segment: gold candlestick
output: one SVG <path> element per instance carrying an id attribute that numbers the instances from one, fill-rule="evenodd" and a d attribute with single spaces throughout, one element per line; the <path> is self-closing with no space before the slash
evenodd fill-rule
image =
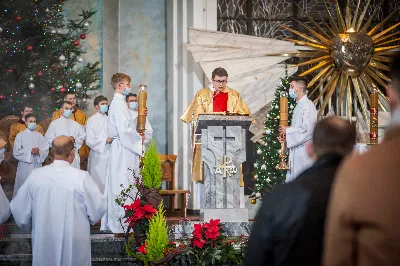
<path id="1" fill-rule="evenodd" d="M 287 93 L 285 92 L 281 92 L 280 99 L 280 118 L 279 125 L 282 126 L 288 126 L 288 102 Z M 279 158 L 280 156 L 280 163 L 276 165 L 276 169 L 279 170 L 289 170 L 289 168 L 286 163 L 286 151 L 285 153 L 286 147 L 285 134 L 280 134 L 282 140 L 280 153 Z"/>
<path id="2" fill-rule="evenodd" d="M 146 114 L 147 94 L 147 90 L 146 92 L 147 86 L 145 85 L 140 85 L 139 87 L 138 100 L 138 114 L 137 127 L 137 131 L 140 135 L 144 135 L 144 133 L 146 129 L 145 127 L 146 123 Z"/>
<path id="3" fill-rule="evenodd" d="M 374 145 L 378 144 L 378 102 L 379 98 L 378 95 L 378 91 L 375 85 L 373 84 L 372 83 L 373 89 L 373 90 L 371 94 L 370 95 L 370 145 Z"/>

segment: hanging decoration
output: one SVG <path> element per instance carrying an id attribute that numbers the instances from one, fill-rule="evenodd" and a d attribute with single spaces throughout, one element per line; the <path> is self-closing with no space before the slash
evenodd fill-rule
<path id="1" fill-rule="evenodd" d="M 315 103 L 321 101 L 319 116 L 323 115 L 328 104 L 335 91 L 338 95 L 337 108 L 340 115 L 342 102 L 347 100 L 347 113 L 351 118 L 353 102 L 352 95 L 353 89 L 364 118 L 367 119 L 367 108 L 364 101 L 369 102 L 369 95 L 375 86 L 379 85 L 378 92 L 382 99 L 388 101 L 381 88 L 387 88 L 390 79 L 383 71 L 389 71 L 390 56 L 395 53 L 394 49 L 399 48 L 400 46 L 392 44 L 398 40 L 392 37 L 400 33 L 388 34 L 394 29 L 399 26 L 400 22 L 380 31 L 384 26 L 398 11 L 398 8 L 376 25 L 371 27 L 373 21 L 379 9 L 379 5 L 375 6 L 373 14 L 367 19 L 366 15 L 371 2 L 369 0 L 360 14 L 360 0 L 358 0 L 354 14 L 350 10 L 350 1 L 348 1 L 343 15 L 337 0 L 335 0 L 337 21 L 327 7 L 327 0 L 323 0 L 329 22 L 321 18 L 322 22 L 316 22 L 307 15 L 308 20 L 314 28 L 302 22 L 297 21 L 309 34 L 304 34 L 282 24 L 282 27 L 305 40 L 286 39 L 296 44 L 313 48 L 314 51 L 302 51 L 284 54 L 285 56 L 304 57 L 310 57 L 311 59 L 297 65 L 304 66 L 319 63 L 299 75 L 304 76 L 316 72 L 316 74 L 307 85 L 314 88 L 309 95 L 318 94 L 315 99 Z M 384 111 L 386 109 L 379 98 L 379 104 Z M 323 86 L 322 92 L 318 89 Z"/>

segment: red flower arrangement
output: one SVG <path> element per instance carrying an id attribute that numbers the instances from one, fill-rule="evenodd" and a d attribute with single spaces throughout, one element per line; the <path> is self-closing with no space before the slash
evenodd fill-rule
<path id="1" fill-rule="evenodd" d="M 195 247 L 202 249 L 205 245 L 209 245 L 214 248 L 216 240 L 217 241 L 222 240 L 220 224 L 220 220 L 219 219 L 215 220 L 211 219 L 209 223 L 198 224 L 194 224 L 194 230 L 192 234 L 193 236 L 192 244 L 194 248 Z"/>
<path id="2" fill-rule="evenodd" d="M 144 243 L 149 226 L 149 221 L 152 216 L 158 211 L 154 207 L 139 198 L 129 205 L 122 205 L 125 210 L 125 219 L 124 223 L 128 223 L 128 227 L 125 232 L 128 233 L 133 229 L 135 239 L 138 246 L 142 245 Z"/>
<path id="3" fill-rule="evenodd" d="M 157 211 L 158 210 L 154 209 L 151 205 L 147 204 L 142 204 L 142 200 L 138 199 L 129 205 L 124 205 L 123 207 L 125 210 L 126 214 L 125 218 L 127 218 L 124 223 L 129 223 L 129 226 L 132 227 L 136 224 L 135 223 L 144 218 L 147 220 L 151 218 Z"/>

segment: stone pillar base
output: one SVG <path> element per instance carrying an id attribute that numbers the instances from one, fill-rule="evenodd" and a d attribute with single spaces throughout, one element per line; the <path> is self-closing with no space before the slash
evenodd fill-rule
<path id="1" fill-rule="evenodd" d="M 221 222 L 248 222 L 248 209 L 246 208 L 234 208 L 230 209 L 201 209 L 200 212 L 200 221 L 209 222 L 209 220 L 214 219 L 220 219 Z"/>

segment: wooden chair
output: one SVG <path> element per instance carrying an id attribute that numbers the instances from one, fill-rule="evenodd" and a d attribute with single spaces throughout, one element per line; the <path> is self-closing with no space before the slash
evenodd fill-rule
<path id="1" fill-rule="evenodd" d="M 42 128 L 46 134 L 46 132 L 51 122 L 51 117 L 48 117 L 44 119 L 38 123 Z"/>
<path id="2" fill-rule="evenodd" d="M 169 205 L 169 209 L 172 213 L 175 210 L 174 205 L 175 195 L 181 195 L 181 209 L 180 207 L 182 217 L 186 217 L 186 195 L 191 192 L 188 190 L 175 190 L 175 164 L 177 155 L 159 155 L 162 165 L 163 181 L 167 182 L 167 189 L 161 191 L 161 195 L 168 195 L 170 203 Z"/>

